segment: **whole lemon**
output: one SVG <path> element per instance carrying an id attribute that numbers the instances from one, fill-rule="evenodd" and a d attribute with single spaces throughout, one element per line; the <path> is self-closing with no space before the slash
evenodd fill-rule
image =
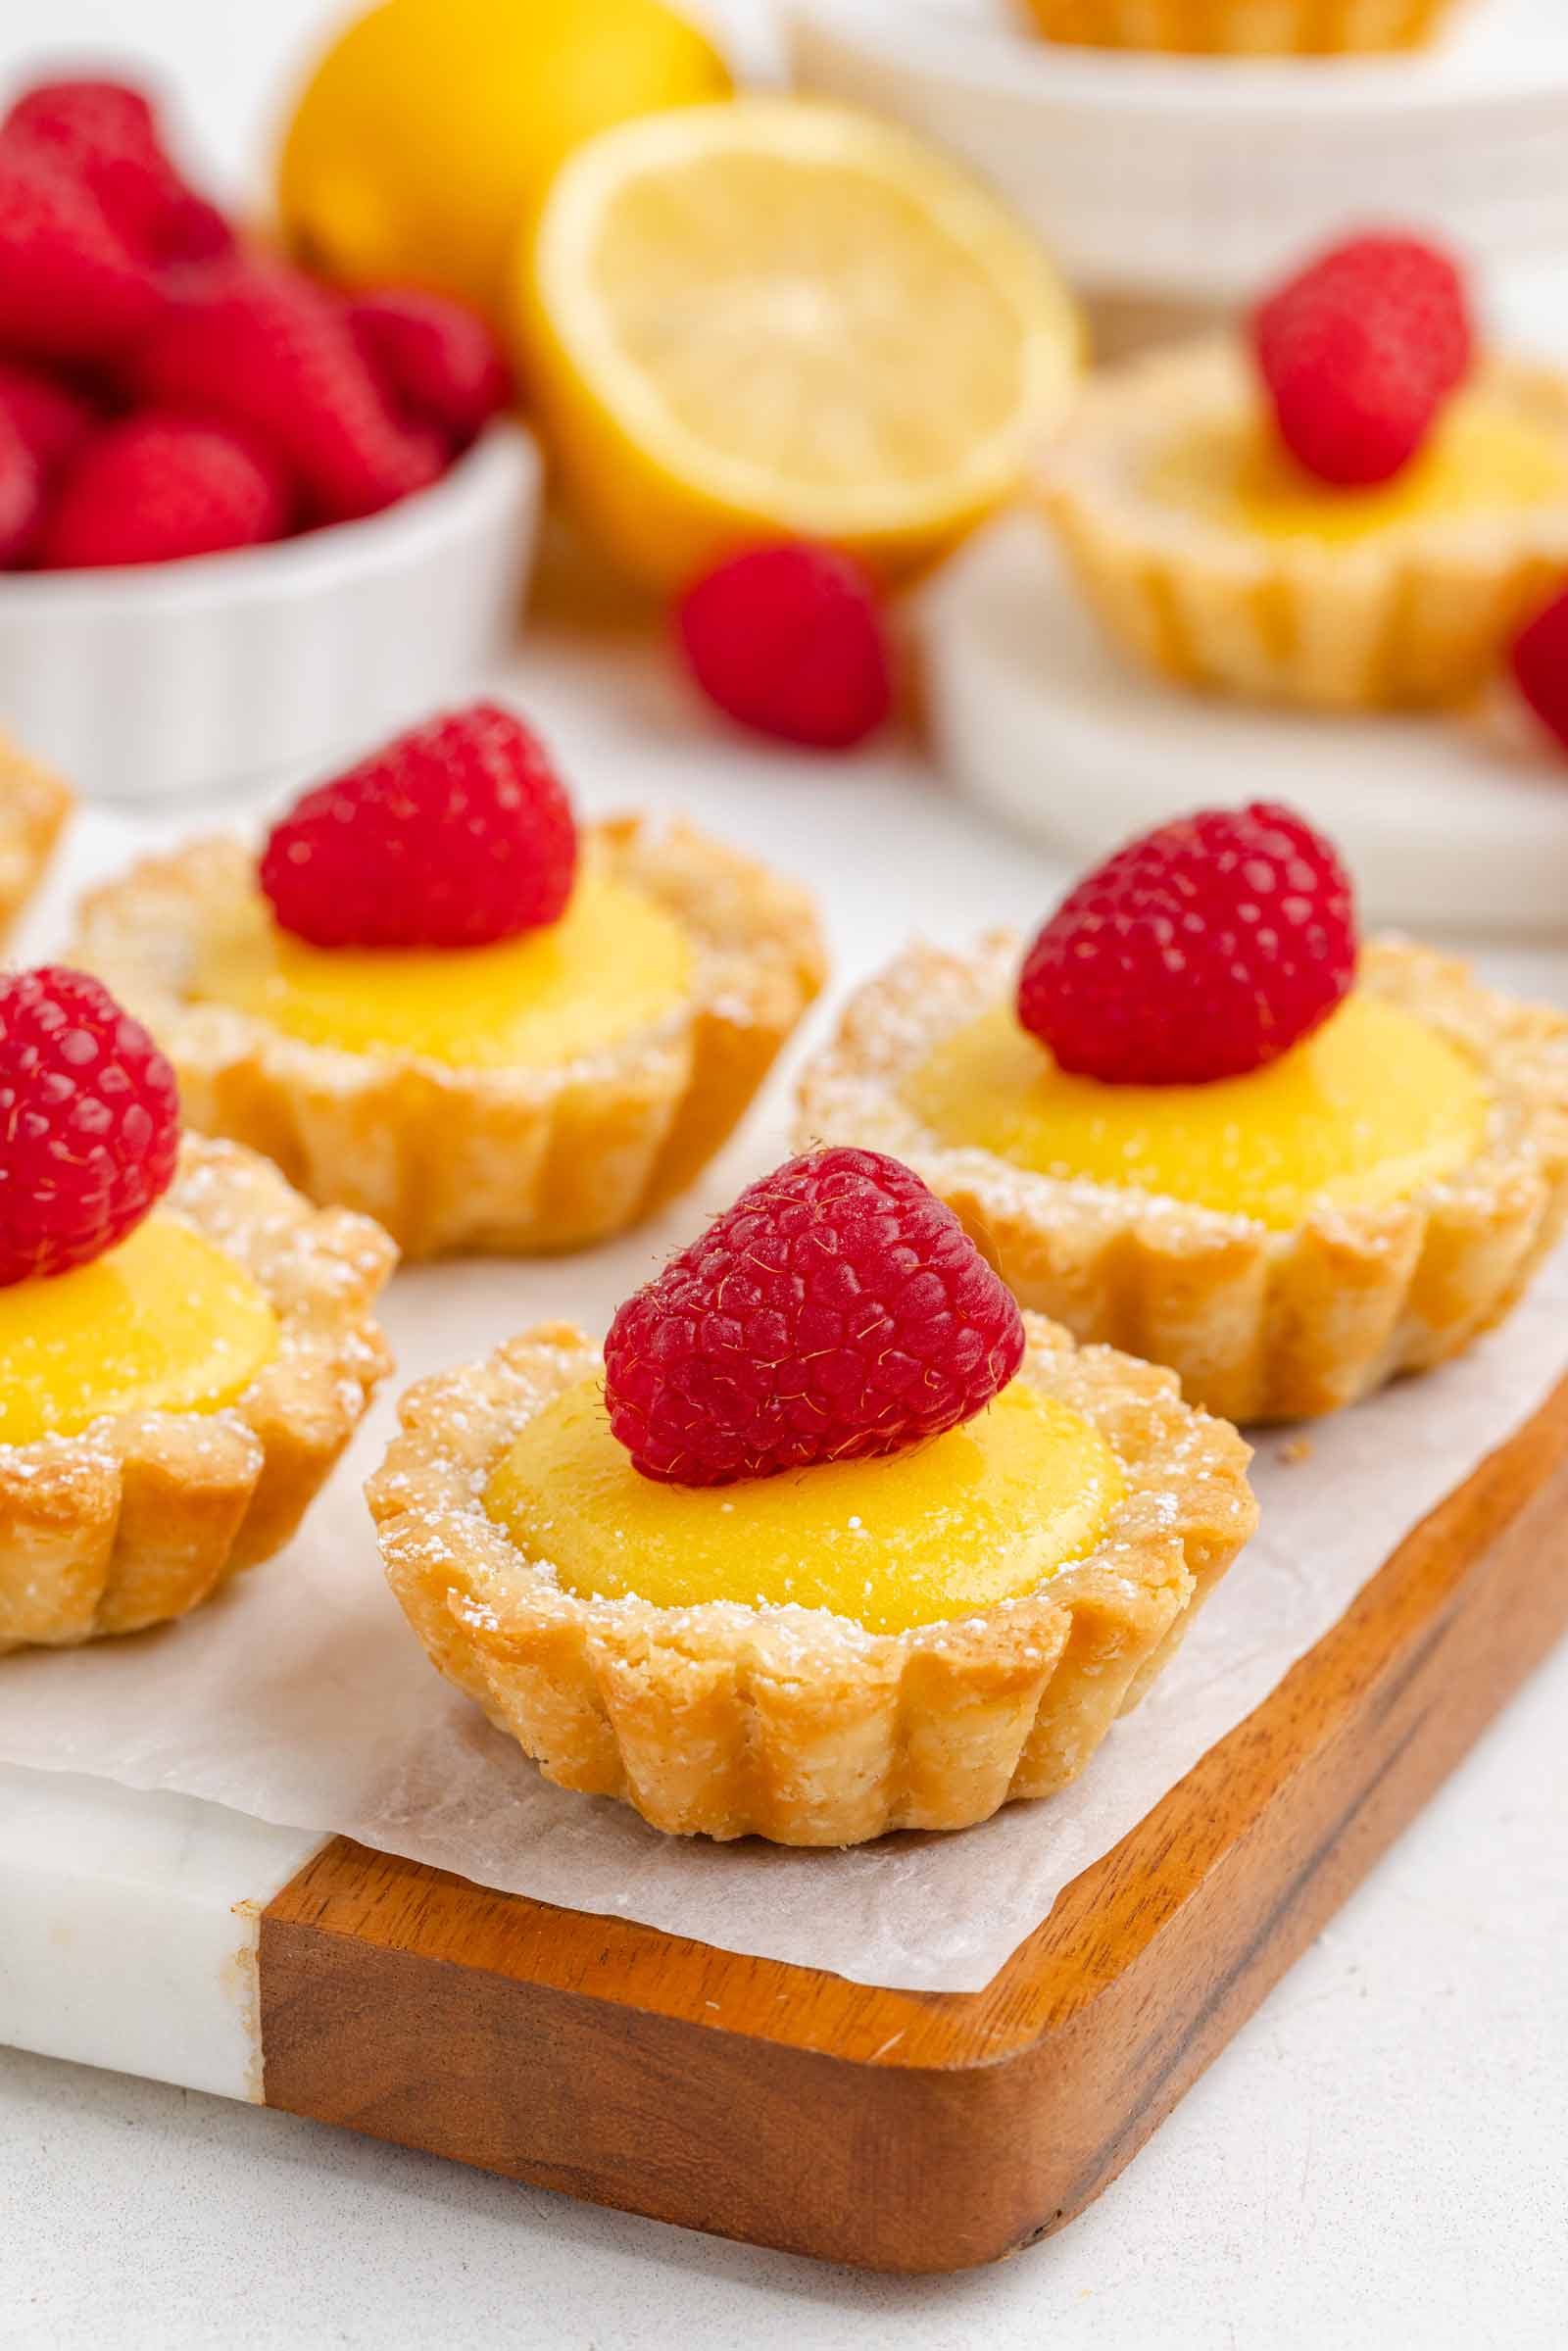
<path id="1" fill-rule="evenodd" d="M 280 225 L 305 264 L 345 284 L 411 282 L 464 299 L 499 318 L 507 265 L 518 227 L 564 158 L 592 133 L 633 116 L 729 94 L 724 64 L 701 32 L 658 0 L 387 0 L 350 24 L 320 61 L 297 104 L 284 138 L 278 175 Z"/>

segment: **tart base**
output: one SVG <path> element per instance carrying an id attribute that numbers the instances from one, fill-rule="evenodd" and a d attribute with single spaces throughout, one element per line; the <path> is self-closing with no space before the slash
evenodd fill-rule
<path id="1" fill-rule="evenodd" d="M 74 803 L 64 780 L 24 756 L 0 734 L 0 944 L 4 941 L 42 878 Z"/>
<path id="2" fill-rule="evenodd" d="M 1252 1531 L 1257 1513 L 1245 1475 L 1249 1451 L 1234 1430 L 1181 1403 L 1172 1375 L 1103 1349 L 1077 1350 L 1065 1333 L 1031 1316 L 1021 1374 L 1092 1420 L 1117 1454 L 1128 1488 L 1103 1543 L 1027 1596 L 968 1617 L 883 1636 L 824 1611 L 717 1602 L 678 1608 L 576 1596 L 515 1547 L 482 1508 L 484 1485 L 527 1416 L 598 1366 L 598 1352 L 568 1325 L 524 1332 L 478 1365 L 417 1385 L 402 1401 L 402 1432 L 367 1490 L 392 1589 L 438 1670 L 480 1703 L 559 1786 L 627 1801 L 660 1831 L 728 1839 L 752 1834 L 794 1846 L 851 1845 L 898 1829 L 961 1829 L 1016 1798 L 1047 1795 L 1076 1777 L 1109 1729 L 1174 1652 L 1192 1615 Z"/>
<path id="3" fill-rule="evenodd" d="M 1012 993 L 1021 943 L 998 932 L 965 956 L 915 945 L 850 1003 L 835 1040 L 802 1076 L 797 1146 L 853 1142 L 904 1157 L 955 1210 L 1024 1306 L 1055 1317 L 1083 1341 L 1108 1344 L 1175 1369 L 1188 1398 L 1240 1423 L 1304 1419 L 1342 1408 L 1400 1373 L 1423 1370 L 1458 1353 L 1506 1315 L 1568 1219 L 1568 1020 L 1547 1008 L 1514 1003 L 1478 986 L 1463 962 L 1392 939 L 1365 949 L 1358 985 L 1411 1011 L 1477 1064 L 1493 1101 L 1482 1153 L 1455 1175 L 1385 1209 L 1323 1208 L 1287 1232 L 1147 1193 L 1032 1173 L 984 1151 L 948 1147 L 906 1105 L 900 1086 L 940 1040 Z"/>
<path id="4" fill-rule="evenodd" d="M 252 861 L 239 843 L 212 840 L 141 865 L 86 902 L 74 958 L 97 973 L 151 1029 L 176 1068 L 186 1122 L 264 1151 L 307 1196 L 373 1215 L 411 1259 L 463 1251 L 518 1254 L 573 1249 L 611 1237 L 651 1214 L 686 1186 L 731 1132 L 826 972 L 815 913 L 805 893 L 686 826 L 622 819 L 592 828 L 591 840 L 611 871 L 676 914 L 695 946 L 691 997 L 660 1027 L 560 1070 L 466 1070 L 409 1055 L 345 1053 L 298 1041 L 252 1015 L 191 996 L 205 940 L 234 921 L 255 889 Z"/>
<path id="5" fill-rule="evenodd" d="M 261 1287 L 278 1318 L 277 1350 L 234 1404 L 211 1413 L 145 1412 L 110 1416 L 79 1435 L 0 1447 L 0 1652 L 27 1645 L 72 1645 L 104 1636 L 135 1632 L 187 1613 L 236 1573 L 270 1556 L 288 1540 L 352 1436 L 392 1358 L 371 1312 L 397 1255 L 386 1236 L 367 1219 L 341 1210 L 313 1210 L 269 1164 L 236 1146 L 186 1137 L 174 1184 L 161 1205 L 223 1249 Z"/>
<path id="6" fill-rule="evenodd" d="M 1039 29 L 1048 39 L 1071 45 L 1189 54 L 1257 56 L 1366 54 L 1415 48 L 1432 40 L 1452 0 L 1025 0 Z"/>
<path id="7" fill-rule="evenodd" d="M 1138 359 L 1095 381 L 1036 470 L 1035 494 L 1065 550 L 1085 598 L 1113 643 L 1135 659 L 1187 688 L 1329 711 L 1439 707 L 1466 700 L 1486 685 L 1516 629 L 1568 568 L 1568 497 L 1504 513 L 1422 517 L 1346 545 L 1248 531 L 1157 497 L 1143 478 L 1179 434 L 1209 422 L 1242 424 L 1258 411 L 1259 395 L 1249 358 L 1233 340 L 1204 340 Z M 1545 369 L 1496 361 L 1481 373 L 1478 389 L 1568 449 L 1568 379 Z"/>

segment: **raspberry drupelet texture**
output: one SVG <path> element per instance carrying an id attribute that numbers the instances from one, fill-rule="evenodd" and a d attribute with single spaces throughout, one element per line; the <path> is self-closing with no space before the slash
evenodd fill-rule
<path id="1" fill-rule="evenodd" d="M 390 288 L 356 296 L 347 310 L 351 330 L 390 405 L 416 425 L 434 429 L 456 448 L 466 447 L 507 401 L 510 387 L 506 362 L 491 328 L 476 313 L 450 299 L 413 288 Z"/>
<path id="2" fill-rule="evenodd" d="M 1351 883 L 1332 845 L 1286 807 L 1256 803 L 1238 810 L 1209 809 L 1170 822 L 1130 843 L 1079 883 L 1033 942 L 1022 966 L 1016 999 L 1019 1022 L 1048 1047 L 1061 1068 L 1113 1084 L 1196 1084 L 1241 1075 L 1269 1063 L 1315 1029 L 1348 993 L 1358 951 Z"/>
<path id="3" fill-rule="evenodd" d="M 101 982 L 78 971 L 49 966 L 0 977 L 0 1286 L 59 1274 L 100 1256 L 138 1225 L 172 1180 L 180 1138 L 174 1071 L 140 1023 L 124 1012 Z"/>
<path id="4" fill-rule="evenodd" d="M 126 244 L 87 188 L 29 141 L 0 138 L 0 341 L 9 356 L 94 361 L 118 357 L 149 329 L 165 299 L 151 267 Z"/>
<path id="5" fill-rule="evenodd" d="M 657 1481 L 713 1487 L 822 1463 L 894 1453 L 961 1424 L 983 1408 L 1017 1372 L 1026 1346 L 1018 1307 L 950 1209 L 904 1163 L 876 1151 L 835 1148 L 799 1156 L 753 1185 L 701 1237 L 617 1311 L 605 1346 L 606 1398 L 612 1428 L 642 1473 Z"/>
<path id="6" fill-rule="evenodd" d="M 814 749 L 845 750 L 860 742 L 887 718 L 892 699 L 891 666 L 883 623 L 872 585 L 853 561 L 825 547 L 793 543 L 753 549 L 722 563 L 688 591 L 676 614 L 676 629 L 687 663 L 703 691 L 725 714 L 754 731 Z"/>
<path id="7" fill-rule="evenodd" d="M 42 561 L 53 567 L 90 567 L 166 562 L 265 543 L 281 535 L 289 518 L 289 499 L 282 475 L 266 454 L 226 427 L 149 412 L 109 425 L 91 439 L 69 470 L 43 534 Z"/>
<path id="8" fill-rule="evenodd" d="M 577 863 L 577 832 L 566 793 L 539 740 L 511 711 L 481 703 L 431 719 L 400 736 L 350 769 L 311 790 L 272 830 L 261 857 L 260 882 L 280 927 L 319 947 L 470 949 L 557 921 L 570 899 Z"/>
<path id="9" fill-rule="evenodd" d="M 1253 319 L 1254 349 L 1286 447 L 1306 470 L 1335 486 L 1363 489 L 1391 479 L 1421 450 L 1446 401 L 1471 368 L 1474 340 L 1462 276 L 1447 255 L 1411 237 L 1390 234 L 1361 236 L 1332 249 L 1290 280 L 1260 306 Z"/>
<path id="10" fill-rule="evenodd" d="M 207 260 L 232 244 L 232 230 L 218 210 L 190 188 L 169 156 L 154 106 L 142 90 L 110 79 L 84 78 L 39 82 L 20 96 L 0 126 L 0 138 L 15 144 L 29 144 L 81 182 L 130 248 L 155 264 Z"/>

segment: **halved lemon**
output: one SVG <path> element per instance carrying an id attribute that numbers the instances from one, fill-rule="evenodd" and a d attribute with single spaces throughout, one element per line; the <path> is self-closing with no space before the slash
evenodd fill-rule
<path id="1" fill-rule="evenodd" d="M 1079 368 L 1083 341 L 1075 306 L 1040 249 L 992 198 L 920 142 L 866 116 L 811 103 L 764 98 L 676 110 L 610 129 L 581 147 L 559 173 L 518 261 L 523 366 L 575 503 L 619 562 L 655 588 L 680 587 L 740 543 L 788 534 L 821 539 L 858 554 L 885 578 L 906 575 L 941 556 L 1014 489 L 1033 440 L 1062 411 Z"/>

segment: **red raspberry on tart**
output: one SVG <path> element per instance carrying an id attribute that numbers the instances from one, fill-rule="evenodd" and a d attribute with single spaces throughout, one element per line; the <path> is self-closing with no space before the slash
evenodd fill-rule
<path id="1" fill-rule="evenodd" d="M 396 1252 L 368 1221 L 313 1211 L 263 1159 L 227 1145 L 180 1139 L 174 1072 L 144 1030 L 94 977 L 50 965 L 0 980 L 0 1116 L 9 1145 L 0 1169 L 0 1651 L 24 1644 L 62 1645 L 160 1623 L 201 1603 L 235 1570 L 269 1555 L 289 1536 L 356 1426 L 388 1360 L 369 1309 Z"/>
<path id="2" fill-rule="evenodd" d="M 313 787 L 277 818 L 257 856 L 239 841 L 205 841 L 146 864 L 88 904 L 78 953 L 143 1013 L 175 1064 L 189 1123 L 266 1149 L 311 1196 L 374 1213 L 409 1254 L 564 1249 L 618 1233 L 685 1187 L 725 1138 L 820 982 L 823 956 L 813 909 L 801 891 L 686 826 L 631 817 L 579 826 L 552 755 L 514 712 L 479 702 L 426 720 Z"/>
<path id="3" fill-rule="evenodd" d="M 1398 227 L 1356 236 L 1317 256 L 1267 293 L 1236 331 L 1152 352 L 1092 378 L 1076 412 L 1042 454 L 1042 502 L 1089 605 L 1115 644 L 1180 686 L 1323 711 L 1438 707 L 1459 703 L 1489 683 L 1517 627 L 1539 601 L 1542 578 L 1568 570 L 1568 373 L 1497 351 L 1482 338 L 1466 275 L 1455 257 L 1428 237 Z"/>
<path id="4" fill-rule="evenodd" d="M 850 1004 L 835 1043 L 804 1075 L 800 1136 L 890 1151 L 908 1161 L 959 1217 L 1025 1307 L 1056 1315 L 1082 1340 L 1129 1347 L 1177 1370 L 1189 1396 L 1239 1421 L 1309 1417 L 1349 1403 L 1400 1371 L 1422 1370 L 1459 1351 L 1511 1306 L 1568 1205 L 1568 1022 L 1479 988 L 1464 966 L 1399 940 L 1357 940 L 1348 876 L 1332 846 L 1293 810 L 1260 804 L 1182 817 L 1126 846 L 1073 889 L 1028 948 L 1000 931 L 962 955 L 913 947 Z"/>
<path id="5" fill-rule="evenodd" d="M 807 1154 L 759 1181 L 615 1316 L 603 1357 L 569 1326 L 524 1331 L 485 1362 L 423 1385 L 406 1401 L 403 1433 L 368 1491 L 392 1587 L 437 1666 L 477 1696 L 562 1785 L 624 1798 L 661 1830 L 806 1844 L 853 1843 L 896 1828 L 958 1828 L 1069 1780 L 1173 1649 L 1187 1615 L 1235 1554 L 1254 1520 L 1236 1433 L 1180 1403 L 1171 1377 L 1103 1350 L 1080 1357 L 1061 1331 L 1021 1314 L 958 1224 L 906 1166 L 874 1151 L 833 1149 Z"/>

